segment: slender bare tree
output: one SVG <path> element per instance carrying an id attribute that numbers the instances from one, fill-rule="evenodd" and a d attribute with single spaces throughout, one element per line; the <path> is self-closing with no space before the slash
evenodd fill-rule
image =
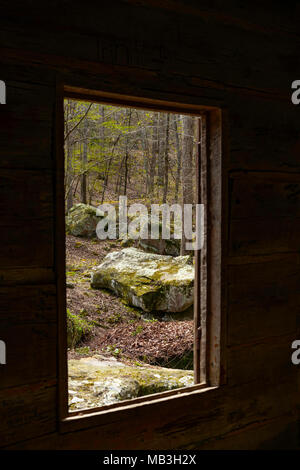
<path id="1" fill-rule="evenodd" d="M 193 194 L 193 170 L 192 172 L 193 164 L 194 136 L 194 120 L 192 116 L 184 116 L 183 121 L 183 139 L 182 162 L 182 169 L 181 173 L 182 177 L 182 212 L 183 230 L 181 244 L 181 255 L 187 254 L 186 245 L 186 239 L 184 231 L 184 204 L 192 204 L 194 199 Z"/>

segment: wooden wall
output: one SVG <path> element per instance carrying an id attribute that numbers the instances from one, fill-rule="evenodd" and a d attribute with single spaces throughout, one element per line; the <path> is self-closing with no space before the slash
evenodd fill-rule
<path id="1" fill-rule="evenodd" d="M 0 79 L 7 83 L 7 106 L 0 106 L 0 217 L 1 233 L 0 256 L 0 338 L 7 344 L 7 366 L 0 366 L 0 447 L 24 449 L 54 448 L 59 449 L 221 449 L 298 448 L 299 367 L 291 364 L 291 342 L 299 337 L 300 273 L 300 110 L 290 102 L 290 85 L 300 74 L 299 2 L 252 2 L 246 7 L 237 1 L 131 0 L 98 3 L 73 1 L 5 1 L 1 2 L 0 41 Z M 55 247 L 55 126 L 56 86 L 61 82 L 71 85 L 158 99 L 222 107 L 227 118 L 228 150 L 224 169 L 227 173 L 228 244 L 225 254 L 226 280 L 226 334 L 227 384 L 218 389 L 125 410 L 104 416 L 100 425 L 74 432 L 60 432 L 57 405 L 57 315 Z"/>

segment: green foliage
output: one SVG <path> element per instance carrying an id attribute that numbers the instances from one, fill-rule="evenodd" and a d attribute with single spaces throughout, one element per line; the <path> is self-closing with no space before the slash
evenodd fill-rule
<path id="1" fill-rule="evenodd" d="M 85 347 L 80 347 L 75 349 L 76 353 L 80 354 L 81 355 L 86 356 L 90 355 L 91 352 L 89 347 L 87 346 L 83 346 Z"/>
<path id="2" fill-rule="evenodd" d="M 143 327 L 142 325 L 138 325 L 136 329 L 136 330 L 131 333 L 133 337 L 134 336 L 135 336 L 139 334 L 143 331 Z"/>
<path id="3" fill-rule="evenodd" d="M 66 198 L 70 190 L 75 196 L 76 202 L 81 199 L 81 178 L 85 175 L 87 186 L 87 198 L 93 204 L 97 205 L 104 201 L 106 193 L 109 199 L 118 199 L 119 195 L 130 190 L 131 196 L 138 199 L 145 198 L 152 202 L 162 203 L 163 186 L 167 180 L 169 203 L 181 198 L 182 184 L 178 170 L 180 163 L 179 155 L 183 153 L 184 139 L 183 116 L 135 109 L 70 100 L 65 100 L 65 158 L 66 178 L 65 182 Z M 167 177 L 164 173 L 164 166 L 166 146 L 168 163 Z M 83 147 L 87 146 L 87 159 L 83 159 Z M 151 181 L 150 174 L 152 164 L 153 176 Z"/>
<path id="4" fill-rule="evenodd" d="M 122 353 L 122 349 L 117 347 L 116 345 L 108 345 L 106 348 L 106 352 L 112 353 L 111 354 L 115 357 L 121 357 Z"/>
<path id="5" fill-rule="evenodd" d="M 143 365 L 143 364 L 137 361 L 134 361 L 134 365 L 139 366 L 137 367 L 142 367 Z"/>
<path id="6" fill-rule="evenodd" d="M 119 313 L 117 312 L 112 314 L 107 318 L 107 322 L 111 324 L 115 324 L 120 323 L 122 319 L 122 315 Z"/>

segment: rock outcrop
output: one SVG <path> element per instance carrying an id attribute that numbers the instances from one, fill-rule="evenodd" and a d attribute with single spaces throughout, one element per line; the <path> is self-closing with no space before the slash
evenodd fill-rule
<path id="1" fill-rule="evenodd" d="M 193 371 L 188 371 L 173 369 L 166 369 L 161 367 L 134 366 L 126 365 L 118 361 L 114 358 L 108 358 L 98 355 L 79 359 L 72 359 L 68 361 L 69 385 L 69 406 L 71 411 L 108 405 L 124 400 L 193 385 Z"/>
<path id="2" fill-rule="evenodd" d="M 119 296 L 127 303 L 135 307 L 138 307 L 147 312 L 157 311 L 168 312 L 182 312 L 189 308 L 193 303 L 194 267 L 190 262 L 190 256 L 184 256 L 175 257 L 146 253 L 135 248 L 131 247 L 115 252 L 109 253 L 101 264 L 92 270 L 91 285 L 94 288 L 104 288 L 109 289 Z"/>
<path id="3" fill-rule="evenodd" d="M 148 230 L 149 238 L 145 238 L 139 237 L 135 239 L 128 237 L 122 241 L 122 245 L 125 247 L 133 246 L 137 248 L 141 249 L 146 252 L 157 254 L 175 256 L 179 256 L 180 254 L 181 240 L 174 237 L 174 225 L 169 225 L 170 233 L 170 237 L 166 239 L 162 238 L 162 223 L 156 224 L 157 231 L 160 236 L 156 239 L 150 237 L 151 231 L 151 224 L 147 222 L 143 222 L 148 225 Z"/>
<path id="4" fill-rule="evenodd" d="M 96 207 L 82 203 L 78 203 L 73 206 L 69 211 L 66 217 L 66 231 L 74 236 L 87 238 L 91 238 L 96 237 L 96 227 L 98 223 L 104 215 L 104 213 L 99 212 Z"/>
<path id="5" fill-rule="evenodd" d="M 84 339 L 89 335 L 92 329 L 92 324 L 91 324 L 81 316 L 71 313 L 69 309 L 67 309 L 67 344 L 69 348 L 73 348 Z"/>

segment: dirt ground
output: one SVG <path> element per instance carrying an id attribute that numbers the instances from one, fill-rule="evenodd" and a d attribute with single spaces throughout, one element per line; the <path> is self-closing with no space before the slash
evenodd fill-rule
<path id="1" fill-rule="evenodd" d="M 80 357 L 97 353 L 112 355 L 125 362 L 145 362 L 149 364 L 157 364 L 172 367 L 174 358 L 184 357 L 187 353 L 191 353 L 193 346 L 193 320 L 179 321 L 160 321 L 156 319 L 143 319 L 141 310 L 127 306 L 110 291 L 94 289 L 90 288 L 90 277 L 92 268 L 100 264 L 104 258 L 109 252 L 121 249 L 120 243 L 115 240 L 102 241 L 98 240 L 89 240 L 67 235 L 66 242 L 66 271 L 67 293 L 67 307 L 72 314 L 79 315 L 93 324 L 91 333 L 73 350 L 69 350 L 69 357 Z"/>

